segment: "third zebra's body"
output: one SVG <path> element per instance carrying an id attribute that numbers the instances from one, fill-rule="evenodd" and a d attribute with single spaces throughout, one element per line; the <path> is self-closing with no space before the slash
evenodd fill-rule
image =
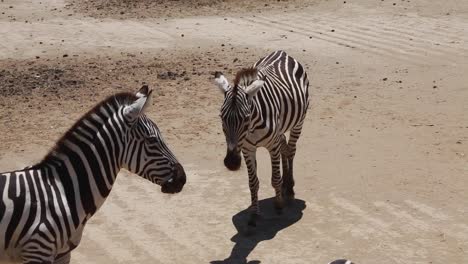
<path id="1" fill-rule="evenodd" d="M 237 170 L 241 164 L 240 152 L 242 152 L 248 169 L 249 183 L 251 194 L 251 206 L 253 213 L 249 223 L 254 226 L 259 211 L 258 204 L 258 196 L 259 182 L 257 176 L 256 151 L 258 147 L 265 147 L 270 153 L 272 165 L 272 184 L 276 195 L 275 206 L 280 212 L 283 206 L 283 197 L 294 200 L 293 162 L 296 150 L 296 144 L 302 129 L 309 103 L 308 96 L 309 81 L 302 65 L 283 51 L 276 51 L 256 62 L 252 68 L 243 69 L 237 73 L 233 85 L 229 85 L 228 81 L 220 72 L 216 73 L 215 80 L 219 87 L 225 93 L 225 99 L 221 109 L 221 117 L 227 144 L 227 153 L 224 163 L 228 169 Z M 283 178 L 280 171 L 281 160 L 282 160 Z M 289 140 L 286 139 L 285 132 L 289 132 Z"/>

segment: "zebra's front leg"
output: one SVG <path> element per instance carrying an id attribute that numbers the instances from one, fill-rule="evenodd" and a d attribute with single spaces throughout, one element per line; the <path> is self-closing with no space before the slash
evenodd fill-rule
<path id="1" fill-rule="evenodd" d="M 257 170 L 256 155 L 256 149 L 254 150 L 242 150 L 247 167 L 248 170 L 249 186 L 251 197 L 251 207 L 250 205 L 251 214 L 249 218 L 248 225 L 254 227 L 256 226 L 256 223 L 259 216 L 260 211 L 258 202 L 258 198 L 259 182 L 256 171 Z"/>
<path id="2" fill-rule="evenodd" d="M 271 151 L 270 149 L 270 154 L 272 166 L 272 174 L 271 183 L 275 191 L 275 200 L 274 205 L 276 210 L 278 214 L 282 214 L 282 210 L 284 206 L 282 191 L 282 178 L 280 169 L 281 157 L 281 151 L 282 145 L 280 140 L 279 144 L 277 144 Z"/>

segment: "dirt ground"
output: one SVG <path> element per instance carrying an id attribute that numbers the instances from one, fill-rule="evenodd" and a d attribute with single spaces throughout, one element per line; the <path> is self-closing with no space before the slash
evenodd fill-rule
<path id="1" fill-rule="evenodd" d="M 187 172 L 188 182 L 181 194 L 165 196 L 152 184 L 123 171 L 105 205 L 88 224 L 81 245 L 73 252 L 72 263 L 262 263 L 321 264 L 339 258 L 348 258 L 357 263 L 465 263 L 468 259 L 468 103 L 468 2 L 459 0 L 435 1 L 412 0 L 246 1 L 55 0 L 0 0 L 0 171 L 18 169 L 39 160 L 68 127 L 98 101 L 115 92 L 136 90 L 145 82 L 155 89 L 153 106 L 148 110 Z M 218 114 L 223 97 L 210 80 L 213 71 L 222 70 L 231 80 L 236 71 L 276 49 L 282 49 L 306 65 L 311 81 L 311 105 L 298 147 L 295 166 L 297 202 L 279 217 L 272 212 L 269 157 L 265 149 L 259 152 L 260 195 L 264 217 L 254 235 L 247 237 L 241 233 L 250 199 L 245 165 L 237 172 L 226 171 L 222 163 L 225 147 Z"/>

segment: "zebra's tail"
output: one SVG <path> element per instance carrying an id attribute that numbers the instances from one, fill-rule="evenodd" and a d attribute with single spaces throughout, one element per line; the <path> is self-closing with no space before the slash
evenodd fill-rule
<path id="1" fill-rule="evenodd" d="M 337 259 L 339 260 L 335 260 L 329 263 L 330 264 L 355 264 L 349 260 L 343 259 Z"/>

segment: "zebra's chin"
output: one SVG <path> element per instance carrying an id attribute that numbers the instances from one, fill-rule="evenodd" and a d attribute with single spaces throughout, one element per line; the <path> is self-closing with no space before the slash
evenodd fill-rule
<path id="1" fill-rule="evenodd" d="M 183 188 L 184 184 L 165 184 L 161 186 L 161 192 L 164 193 L 169 194 L 173 194 L 181 192 Z"/>

